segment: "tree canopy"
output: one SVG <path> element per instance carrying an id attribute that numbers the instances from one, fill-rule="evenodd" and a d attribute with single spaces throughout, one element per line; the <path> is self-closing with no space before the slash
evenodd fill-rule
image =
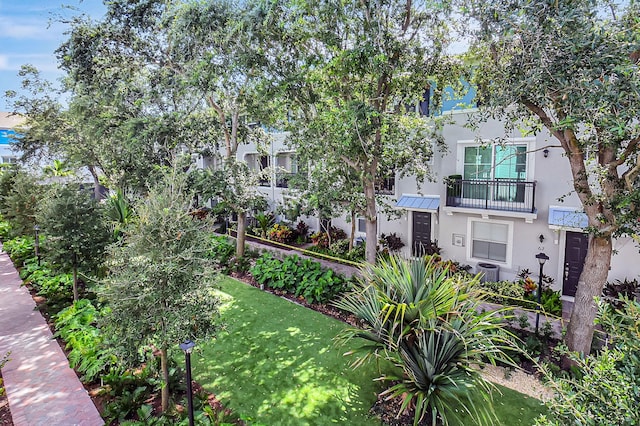
<path id="1" fill-rule="evenodd" d="M 381 0 L 376 2 L 340 4 L 332 2 L 309 1 L 292 4 L 283 12 L 282 38 L 294 46 L 296 55 L 289 66 L 282 67 L 290 73 L 284 81 L 287 98 L 293 101 L 290 108 L 298 113 L 290 129 L 300 134 L 292 139 L 292 144 L 300 156 L 300 162 L 308 161 L 320 167 L 330 167 L 339 163 L 347 165 L 358 178 L 365 201 L 366 235 L 366 257 L 368 262 L 375 263 L 378 204 L 376 200 L 376 189 L 382 176 L 413 175 L 420 181 L 430 177 L 429 162 L 435 146 L 440 140 L 437 123 L 415 114 L 407 114 L 407 106 L 418 105 L 428 89 L 445 86 L 437 79 L 447 74 L 442 72 L 453 64 L 444 54 L 451 36 L 447 23 L 451 5 L 447 2 L 442 3 Z M 428 101 L 437 102 L 433 89 L 428 95 Z"/>
<path id="2" fill-rule="evenodd" d="M 474 78 L 485 117 L 496 116 L 505 120 L 511 128 L 525 127 L 534 134 L 544 129 L 555 139 L 566 158 L 573 177 L 574 189 L 588 217 L 588 230 L 591 235 L 587 256 L 576 294 L 574 307 L 567 334 L 568 348 L 587 354 L 590 350 L 596 312 L 594 297 L 599 296 L 607 279 L 612 253 L 612 237 L 637 234 L 640 227 L 640 149 L 640 75 L 638 71 L 640 54 L 640 10 L 637 2 L 618 4 L 608 1 L 575 0 L 570 1 L 520 0 L 498 2 L 479 0 L 468 4 L 468 11 L 478 22 L 473 41 L 472 58 L 474 67 Z"/>

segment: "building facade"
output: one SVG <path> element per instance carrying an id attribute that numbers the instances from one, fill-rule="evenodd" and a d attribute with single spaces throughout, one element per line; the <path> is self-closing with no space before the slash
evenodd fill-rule
<path id="1" fill-rule="evenodd" d="M 563 298 L 570 300 L 574 296 L 587 251 L 589 236 L 584 232 L 587 220 L 574 189 L 568 161 L 558 143 L 546 132 L 531 137 L 518 133 L 509 134 L 499 121 L 486 122 L 477 130 L 473 131 L 464 126 L 473 110 L 456 110 L 456 102 L 444 106 L 444 114 L 451 114 L 451 122 L 443 130 L 448 150 L 445 154 L 434 154 L 431 165 L 436 179 L 419 185 L 413 177 L 386 179 L 380 195 L 397 213 L 393 218 L 380 211 L 378 215 L 378 235 L 394 233 L 405 243 L 402 253 L 405 257 L 419 255 L 424 247 L 435 240 L 441 249 L 442 257 L 472 266 L 472 272 L 483 272 L 491 280 L 515 279 L 519 272 L 526 269 L 534 275 L 538 275 L 539 265 L 536 255 L 544 252 L 550 259 L 544 264 L 544 274 L 554 279 L 552 288 L 561 291 Z M 288 187 L 288 178 L 299 171 L 294 152 L 287 147 L 285 133 L 273 135 L 267 151 L 259 151 L 252 145 L 240 145 L 236 159 L 246 162 L 251 169 L 265 172 L 258 189 L 267 199 L 273 211 L 296 193 Z M 633 239 L 624 237 L 615 240 L 609 279 L 636 279 L 640 274 L 640 251 Z M 351 224 L 347 217 L 332 218 L 332 224 L 349 232 Z M 365 238 L 364 218 L 357 218 L 356 237 Z M 303 218 L 314 230 L 320 229 L 320 218 Z M 503 145 L 481 144 L 496 138 L 503 140 Z"/>

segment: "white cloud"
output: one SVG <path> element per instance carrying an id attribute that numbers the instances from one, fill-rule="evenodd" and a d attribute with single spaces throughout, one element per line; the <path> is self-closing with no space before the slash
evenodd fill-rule
<path id="1" fill-rule="evenodd" d="M 49 22 L 45 19 L 22 19 L 15 17 L 9 18 L 0 16 L 0 37 L 5 38 L 21 40 L 35 40 L 50 39 L 53 34 L 49 26 Z"/>
<path id="2" fill-rule="evenodd" d="M 23 64 L 30 64 L 34 66 L 42 72 L 54 72 L 58 71 L 56 59 L 53 54 L 0 54 L 0 71 L 18 71 Z"/>

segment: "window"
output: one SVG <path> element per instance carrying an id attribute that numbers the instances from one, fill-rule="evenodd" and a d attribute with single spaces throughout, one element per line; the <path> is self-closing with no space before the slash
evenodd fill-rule
<path id="1" fill-rule="evenodd" d="M 462 189 L 462 198 L 486 200 L 511 203 L 524 203 L 527 197 L 527 185 L 529 165 L 527 155 L 528 143 L 510 143 L 512 144 L 483 146 L 467 144 L 463 145 L 459 151 L 459 160 L 462 164 L 462 174 L 463 180 Z"/>
<path id="2" fill-rule="evenodd" d="M 9 163 L 13 164 L 17 162 L 17 158 L 14 156 L 2 156 L 2 163 Z"/>
<path id="3" fill-rule="evenodd" d="M 365 218 L 358 218 L 357 221 L 357 231 L 361 233 L 366 233 L 366 222 Z"/>
<path id="4" fill-rule="evenodd" d="M 496 179 L 525 180 L 527 169 L 527 145 L 507 145 L 505 146 L 466 146 L 464 149 L 463 179 L 476 179 L 489 180 Z"/>
<path id="5" fill-rule="evenodd" d="M 375 183 L 375 187 L 376 193 L 380 194 L 391 195 L 395 194 L 395 170 L 390 170 L 385 173 L 381 173 L 378 177 Z"/>
<path id="6" fill-rule="evenodd" d="M 469 257 L 474 259 L 483 260 L 488 260 L 503 263 L 510 263 L 511 259 L 512 222 L 496 221 L 490 221 L 474 219 L 469 219 L 469 232 L 471 243 L 469 246 Z"/>

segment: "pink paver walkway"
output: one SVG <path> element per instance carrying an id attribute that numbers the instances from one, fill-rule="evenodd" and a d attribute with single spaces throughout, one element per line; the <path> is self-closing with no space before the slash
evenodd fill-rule
<path id="1" fill-rule="evenodd" d="M 0 252 L 0 356 L 10 351 L 10 361 L 1 369 L 13 421 L 16 426 L 69 426 L 73 425 L 98 426 L 104 423 L 93 403 L 73 370 L 69 367 L 67 359 L 56 341 L 52 339 L 52 335 L 43 317 L 35 308 L 35 304 L 26 288 L 21 287 L 22 282 L 7 254 Z"/>

